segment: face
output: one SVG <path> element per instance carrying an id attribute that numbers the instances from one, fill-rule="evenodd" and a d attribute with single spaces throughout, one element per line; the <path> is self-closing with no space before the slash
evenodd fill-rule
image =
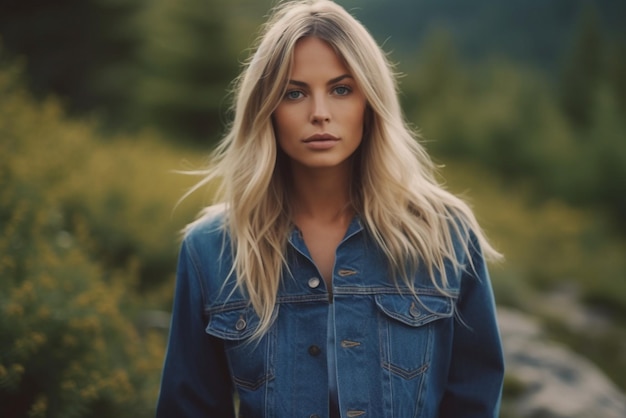
<path id="1" fill-rule="evenodd" d="M 294 50 L 294 59 L 286 93 L 272 116 L 279 146 L 289 157 L 293 168 L 324 169 L 334 167 L 349 167 L 349 160 L 361 143 L 366 102 L 365 97 L 348 69 L 329 44 L 315 37 L 307 37 L 298 41 Z"/>

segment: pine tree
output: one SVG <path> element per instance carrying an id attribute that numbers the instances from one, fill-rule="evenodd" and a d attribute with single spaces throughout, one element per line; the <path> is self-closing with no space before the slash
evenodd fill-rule
<path id="1" fill-rule="evenodd" d="M 159 129 L 177 138 L 181 137 L 198 141 L 214 139 L 221 129 L 224 114 L 229 105 L 225 100 L 230 82 L 236 75 L 238 63 L 227 26 L 229 14 L 221 2 L 201 0 L 188 0 L 184 2 L 173 2 L 165 0 L 156 0 L 148 6 L 141 22 L 146 36 L 141 56 L 142 68 L 141 78 L 134 92 L 139 119 L 148 124 L 154 124 Z"/>
<path id="2" fill-rule="evenodd" d="M 588 127 L 592 116 L 592 107 L 602 69 L 603 49 L 603 41 L 599 26 L 597 14 L 593 6 L 589 5 L 583 9 L 572 49 L 567 57 L 560 84 L 560 99 L 563 110 L 572 123 L 579 127 Z"/>
<path id="3" fill-rule="evenodd" d="M 134 19 L 143 0 L 56 0 L 52 2 L 44 0 L 5 0 L 0 3 L 0 37 L 5 48 L 15 56 L 24 57 L 30 90 L 40 97 L 52 94 L 63 99 L 70 111 L 81 113 L 97 109 L 111 121 L 118 121 L 127 113 L 128 95 L 128 86 L 133 84 L 135 75 L 133 58 L 139 45 L 137 31 L 133 30 Z"/>

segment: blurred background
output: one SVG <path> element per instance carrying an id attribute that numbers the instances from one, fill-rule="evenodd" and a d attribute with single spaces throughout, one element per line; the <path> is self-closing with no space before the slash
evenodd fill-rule
<path id="1" fill-rule="evenodd" d="M 166 340 L 180 230 L 210 200 L 211 190 L 194 195 L 175 208 L 176 201 L 197 179 L 172 172 L 201 167 L 230 117 L 228 91 L 273 0 L 55 0 L 0 0 L 0 415 L 4 417 L 153 417 Z M 506 342 L 509 363 L 502 417 L 618 416 L 626 389 L 626 36 L 626 3 L 613 0 L 344 0 L 339 2 L 361 20 L 396 63 L 406 118 L 420 131 L 425 145 L 440 167 L 441 181 L 469 201 L 494 244 L 506 255 L 506 262 L 491 267 L 496 296 L 502 311 L 503 336 L 524 334 L 509 328 L 510 315 L 540 330 L 527 337 L 533 344 Z M 529 377 L 528 364 L 548 357 L 532 357 L 532 350 L 542 344 L 562 351 L 571 369 L 555 371 L 563 390 L 533 409 L 528 406 L 548 379 Z M 571 409 L 579 395 L 590 406 L 589 370 L 599 374 L 606 399 L 593 399 L 604 405 L 614 403 L 614 410 Z M 565 401 L 571 412 L 555 412 L 550 405 Z"/>

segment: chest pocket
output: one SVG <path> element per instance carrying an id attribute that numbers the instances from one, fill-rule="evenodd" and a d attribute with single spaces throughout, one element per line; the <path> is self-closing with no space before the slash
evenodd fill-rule
<path id="1" fill-rule="evenodd" d="M 395 376 L 405 380 L 411 380 L 421 375 L 428 369 L 432 350 L 434 333 L 444 325 L 442 319 L 453 317 L 454 307 L 454 299 L 441 295 L 421 295 L 417 298 L 410 295 L 388 294 L 382 294 L 375 297 L 377 306 L 380 313 L 379 327 L 381 346 L 381 358 L 383 367 Z"/>
<path id="2" fill-rule="evenodd" d="M 208 323 L 205 332 L 223 340 L 233 381 L 240 389 L 255 391 L 262 387 L 274 377 L 274 362 L 275 332 L 273 327 L 260 339 L 251 340 L 250 338 L 259 325 L 259 319 L 252 307 L 248 307 L 218 312 L 210 314 Z"/>

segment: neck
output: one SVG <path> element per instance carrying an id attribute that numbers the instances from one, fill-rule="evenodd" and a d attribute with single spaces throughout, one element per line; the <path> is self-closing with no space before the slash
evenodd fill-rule
<path id="1" fill-rule="evenodd" d="M 353 213 L 350 194 L 351 171 L 343 167 L 337 167 L 320 170 L 313 169 L 292 167 L 292 184 L 293 188 L 292 197 L 293 216 L 297 224 L 300 219 L 307 219 L 330 223 L 340 222 L 347 223 L 351 220 Z"/>

